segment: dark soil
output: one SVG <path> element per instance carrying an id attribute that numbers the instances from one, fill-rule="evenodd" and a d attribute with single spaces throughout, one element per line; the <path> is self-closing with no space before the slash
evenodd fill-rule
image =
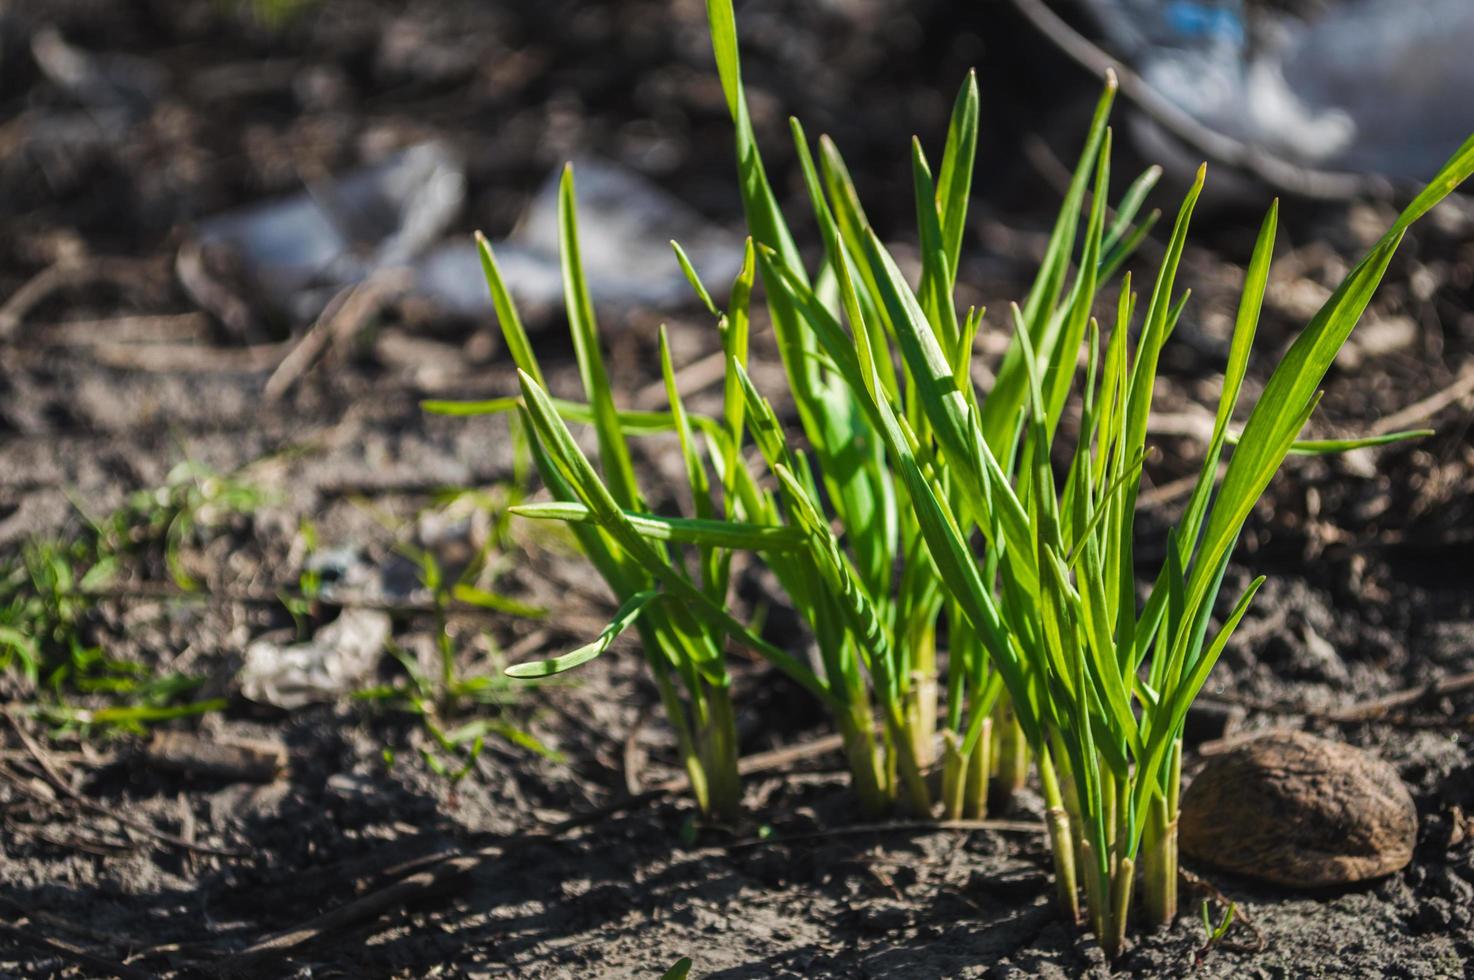
<path id="1" fill-rule="evenodd" d="M 684 955 L 701 977 L 1059 977 L 1108 972 L 1097 946 L 1054 914 L 1045 840 L 1025 826 L 967 832 L 858 824 L 837 756 L 812 755 L 747 779 L 748 826 L 704 829 L 683 797 L 652 790 L 673 776 L 671 746 L 637 650 L 624 643 L 570 680 L 461 717 L 501 717 L 535 735 L 558 760 L 495 738 L 457 783 L 421 763 L 427 732 L 409 715 L 363 700 L 283 712 L 241 699 L 233 681 L 248 642 L 295 629 L 275 592 L 297 587 L 307 520 L 323 549 L 348 546 L 379 567 L 431 520 L 440 489 L 505 484 L 513 457 L 504 422 L 426 417 L 420 398 L 507 395 L 516 384 L 486 325 L 422 321 L 396 309 L 269 405 L 261 388 L 303 325 L 266 320 L 260 336 L 236 337 L 192 306 L 171 270 L 189 221 L 286 191 L 432 135 L 452 141 L 472 164 L 461 228 L 505 232 L 549 170 L 568 154 L 589 149 L 653 177 L 719 223 L 738 224 L 727 129 L 697 3 L 329 3 L 280 33 L 247 24 L 229 2 L 69 1 L 0 6 L 0 298 L 64 260 L 85 271 L 47 291 L 0 340 L 0 548 L 13 555 L 30 536 L 81 533 L 75 502 L 100 515 L 189 458 L 274 490 L 273 504 L 189 541 L 183 556 L 202 591 L 179 597 L 157 552 L 139 554 L 85 624 L 88 641 L 152 670 L 196 675 L 230 707 L 174 726 L 286 743 L 291 772 L 266 786 L 183 776 L 150 765 L 139 736 L 53 731 L 40 750 L 92 811 L 37 787 L 39 762 L 15 731 L 49 734 L 16 708 L 33 694 L 12 674 L 0 679 L 16 725 L 2 725 L 0 804 L 0 974 L 19 976 L 657 976 Z M 1247 528 L 1226 595 L 1260 571 L 1271 576 L 1205 695 L 1244 712 L 1243 729 L 1298 726 L 1366 748 L 1395 766 L 1416 800 L 1421 828 L 1413 864 L 1386 879 L 1329 893 L 1298 894 L 1204 871 L 1170 933 L 1137 936 L 1115 971 L 1153 977 L 1465 977 L 1474 958 L 1474 698 L 1466 692 L 1346 724 L 1326 720 L 1345 706 L 1474 670 L 1474 445 L 1468 388 L 1427 417 L 1433 437 L 1378 452 L 1290 463 Z M 994 4 L 756 1 L 739 5 L 756 112 L 776 174 L 787 175 L 783 118 L 791 110 L 841 142 L 882 231 L 904 240 L 910 213 L 905 135 L 938 141 L 961 72 L 977 63 L 986 93 L 979 210 L 962 279 L 993 310 L 1022 295 L 1056 194 L 1050 156 L 1065 154 L 1093 89 Z M 1455 203 L 1421 227 L 1328 383 L 1319 432 L 1353 432 L 1447 388 L 1474 367 L 1474 221 Z M 1213 405 L 1252 216 L 1208 215 L 1182 274 L 1197 295 L 1167 354 L 1142 563 L 1151 563 L 1176 505 L 1171 482 L 1194 471 L 1202 405 Z M 553 609 L 546 619 L 456 614 L 448 624 L 464 673 L 492 675 L 491 649 L 543 656 L 587 640 L 612 609 L 602 585 L 557 537 L 516 530 L 497 588 Z M 1274 355 L 1392 214 L 1385 205 L 1289 210 L 1260 341 Z M 163 89 L 120 135 L 54 136 L 80 109 L 33 65 L 30 38 L 46 23 L 83 50 L 133 54 L 164 70 Z M 654 322 L 669 320 L 678 365 L 698 361 L 716 340 L 699 308 L 630 314 L 610 332 L 618 400 L 657 407 Z M 806 744 L 827 733 L 820 710 L 760 663 L 736 665 L 744 755 Z M 394 610 L 395 642 L 412 656 L 433 655 L 435 619 L 411 601 Z M 1240 925 L 1208 950 L 1196 907 L 1220 894 L 1237 903 Z M 534 325 L 557 390 L 577 384 L 558 321 Z M 768 631 L 796 648 L 805 643 L 758 576 L 746 579 L 741 609 L 775 602 Z M 777 355 L 763 330 L 753 351 L 758 385 L 776 392 Z M 655 441 L 639 461 L 649 489 L 678 461 Z M 993 816 L 1036 826 L 1039 800 L 1027 790 Z M 318 602 L 306 628 L 332 620 L 339 607 Z M 404 677 L 386 657 L 378 681 Z M 157 832 L 119 827 L 111 812 Z"/>

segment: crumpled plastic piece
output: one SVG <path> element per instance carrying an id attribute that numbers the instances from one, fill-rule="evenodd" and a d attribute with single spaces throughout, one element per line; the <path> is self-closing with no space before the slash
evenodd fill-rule
<path id="1" fill-rule="evenodd" d="M 200 248 L 229 250 L 237 259 L 242 275 L 269 303 L 298 320 L 308 320 L 320 312 L 334 292 L 379 270 L 409 265 L 444 234 L 460 212 L 465 196 L 465 175 L 462 163 L 440 142 L 428 142 L 408 148 L 379 163 L 338 180 L 315 185 L 300 194 L 230 212 L 201 222 L 196 229 Z"/>
<path id="2" fill-rule="evenodd" d="M 574 163 L 581 257 L 589 287 L 597 305 L 664 308 L 689 302 L 695 297 L 670 248 L 671 239 L 679 242 L 714 296 L 724 296 L 740 269 L 743 247 L 740 237 L 715 226 L 691 208 L 646 179 L 612 163 L 586 157 Z M 533 307 L 562 302 L 558 215 L 559 173 L 555 173 L 544 183 L 507 241 L 493 246 L 504 277 L 517 299 Z M 474 315 L 490 308 L 474 245 L 458 242 L 438 251 L 418 266 L 421 285 L 460 312 Z"/>
<path id="3" fill-rule="evenodd" d="M 300 323 L 318 315 L 335 291 L 384 270 L 408 267 L 412 272 L 410 292 L 446 313 L 474 319 L 490 315 L 492 308 L 476 248 L 467 234 L 441 242 L 460 214 L 465 198 L 465 168 L 445 144 L 430 141 L 405 150 L 379 164 L 310 188 L 308 192 L 213 217 L 197 225 L 197 247 L 226 250 L 255 294 Z M 723 296 L 740 269 L 742 239 L 710 222 L 651 182 L 617 165 L 587 158 L 575 164 L 582 257 L 591 292 L 601 308 L 667 307 L 691 302 L 694 296 L 669 247 L 671 238 L 680 242 L 715 296 Z M 563 301 L 558 239 L 558 174 L 553 174 L 537 194 L 510 238 L 493 246 L 507 282 L 517 300 L 536 312 Z"/>
<path id="4" fill-rule="evenodd" d="M 1249 20 L 1242 0 L 1083 0 L 1111 45 L 1157 92 L 1212 129 L 1304 167 L 1421 182 L 1428 179 L 1474 128 L 1474 6 L 1469 0 L 1340 0 L 1307 21 L 1265 9 Z"/>
<path id="5" fill-rule="evenodd" d="M 376 667 L 391 633 L 391 621 L 388 614 L 380 610 L 356 608 L 343 610 L 333 622 L 325 626 L 309 642 L 284 644 L 262 639 L 251 643 L 245 651 L 245 662 L 237 677 L 242 695 L 252 701 L 292 711 L 310 704 L 334 702 L 362 688 Z"/>

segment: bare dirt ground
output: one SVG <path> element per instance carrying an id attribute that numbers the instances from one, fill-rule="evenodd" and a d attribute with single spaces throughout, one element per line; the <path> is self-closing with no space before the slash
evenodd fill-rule
<path id="1" fill-rule="evenodd" d="M 12 560 L 37 539 L 70 539 L 187 460 L 261 489 L 261 506 L 204 520 L 178 550 L 197 591 L 180 591 L 155 540 L 133 549 L 77 626 L 84 641 L 150 673 L 190 679 L 184 703 L 220 697 L 223 708 L 158 727 L 285 744 L 288 774 L 266 784 L 164 770 L 146 751 L 147 736 L 27 712 L 37 694 L 13 672 L 0 677 L 0 976 L 657 976 L 683 955 L 706 977 L 1059 977 L 1107 973 L 1097 948 L 1054 915 L 1037 798 L 1024 791 L 992 830 L 858 824 L 818 707 L 759 663 L 736 666 L 751 824 L 701 829 L 674 785 L 671 747 L 637 652 L 625 645 L 560 684 L 442 708 L 447 725 L 494 718 L 535 739 L 494 733 L 457 781 L 432 770 L 433 736 L 401 700 L 354 698 L 285 712 L 241 697 L 238 672 L 250 641 L 306 635 L 368 599 L 318 597 L 288 610 L 311 556 L 339 549 L 379 572 L 463 517 L 447 489 L 507 490 L 515 457 L 504 421 L 427 417 L 421 398 L 503 396 L 516 388 L 490 326 L 382 308 L 270 403 L 262 392 L 305 326 L 258 316 L 252 333 L 234 333 L 187 298 L 172 266 L 190 221 L 301 186 L 430 136 L 450 140 L 468 160 L 469 196 L 457 229 L 504 233 L 549 171 L 568 154 L 590 149 L 654 178 L 722 225 L 739 221 L 726 128 L 697 3 L 336 3 L 281 33 L 246 25 L 226 3 L 68 2 L 0 5 L 0 553 Z M 1474 213 L 1454 203 L 1418 232 L 1329 381 L 1318 435 L 1427 424 L 1436 434 L 1414 444 L 1289 465 L 1248 525 L 1232 577 L 1271 576 L 1204 696 L 1243 713 L 1240 728 L 1303 727 L 1365 747 L 1397 767 L 1419 807 L 1420 837 L 1412 866 L 1386 880 L 1330 893 L 1296 894 L 1205 871 L 1184 906 L 1224 895 L 1238 904 L 1241 924 L 1211 950 L 1194 914 L 1163 935 L 1137 937 L 1116 971 L 1152 977 L 1466 977 L 1474 951 L 1474 696 L 1464 691 L 1381 704 L 1376 699 L 1474 672 L 1474 439 Z M 936 139 L 963 69 L 981 66 L 986 108 L 980 208 L 961 279 L 994 310 L 1023 293 L 1054 195 L 1051 155 L 1066 155 L 1088 78 L 1061 85 L 1043 114 L 1037 85 L 1067 70 L 1002 13 L 957 12 L 948 3 L 807 5 L 773 1 L 743 7 L 754 104 L 778 174 L 787 111 L 841 141 L 883 232 L 905 241 L 910 210 L 905 135 Z M 496 654 L 538 657 L 585 641 L 612 609 L 601 584 L 556 535 L 472 525 L 499 593 L 549 609 L 541 619 L 451 606 L 442 629 L 431 594 L 413 587 L 385 602 L 403 659 L 434 672 L 442 632 L 463 678 L 496 677 Z M 1148 521 L 1165 529 L 1200 450 L 1201 405 L 1213 403 L 1252 218 L 1228 206 L 1207 217 L 1182 274 L 1196 295 L 1166 357 Z M 1291 209 L 1261 335 L 1276 354 L 1393 212 L 1365 205 Z M 131 54 L 163 70 L 161 87 L 123 132 L 60 130 L 78 107 L 32 63 L 31 40 L 48 23 L 82 50 Z M 716 342 L 699 307 L 610 318 L 618 400 L 641 405 L 657 377 L 654 324 L 670 321 L 678 364 L 695 364 Z M 758 576 L 741 586 L 742 613 L 769 606 L 768 634 L 798 648 L 806 641 Z M 558 316 L 534 325 L 555 389 L 577 384 Z M 753 374 L 776 392 L 777 354 L 760 331 Z M 640 462 L 654 488 L 671 455 L 653 441 Z M 402 661 L 385 657 L 368 683 L 405 686 Z M 67 688 L 68 704 L 96 711 L 116 700 Z"/>

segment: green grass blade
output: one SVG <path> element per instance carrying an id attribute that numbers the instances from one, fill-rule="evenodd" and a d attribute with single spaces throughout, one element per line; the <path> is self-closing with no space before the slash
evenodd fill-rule
<path id="1" fill-rule="evenodd" d="M 1127 382 L 1117 453 L 1132 457 L 1144 450 L 1159 357 L 1173 321 L 1171 297 L 1191 218 L 1206 176 L 1206 165 L 1199 168 L 1194 182 L 1179 211 L 1168 247 L 1160 267 Z M 1134 646 L 1137 619 L 1134 577 L 1134 516 L 1138 487 L 1128 483 L 1123 495 L 1115 551 L 1118 556 L 1116 593 L 1118 606 L 1117 623 L 1123 646 Z"/>
<path id="2" fill-rule="evenodd" d="M 480 260 L 503 337 L 517 367 L 532 376 L 540 385 L 544 384 L 538 363 L 513 299 L 502 276 L 489 241 L 479 231 L 474 234 Z"/>
<path id="3" fill-rule="evenodd" d="M 1078 275 L 1062 325 L 1064 330 L 1057 336 L 1044 336 L 1039 339 L 1039 352 L 1043 357 L 1042 375 L 1046 435 L 1051 440 L 1077 372 L 1079 353 L 1094 304 L 1109 182 L 1112 135 L 1109 126 L 1101 141 L 1095 168 L 1095 188 L 1086 227 L 1085 244 Z"/>
<path id="4" fill-rule="evenodd" d="M 720 316 L 719 310 L 683 248 L 673 239 L 670 244 L 676 256 L 683 273 L 699 299 L 710 313 L 714 316 Z"/>
<path id="5" fill-rule="evenodd" d="M 1289 455 L 1314 456 L 1344 453 L 1357 449 L 1382 446 L 1429 437 L 1435 434 L 1435 429 L 1421 429 L 1400 431 L 1370 436 L 1320 440 L 1295 440 L 1289 451 Z"/>
<path id="6" fill-rule="evenodd" d="M 955 270 L 950 266 L 938 210 L 937 192 L 919 139 L 912 137 L 913 184 L 923 266 L 919 292 L 923 311 L 933 326 L 949 364 L 955 359 L 960 329 L 957 321 L 951 286 L 955 278 Z"/>
<path id="7" fill-rule="evenodd" d="M 521 399 L 509 397 L 475 401 L 425 400 L 420 403 L 421 410 L 431 414 L 455 417 L 467 417 L 514 412 L 520 407 Z M 671 412 L 619 410 L 615 414 L 620 431 L 627 436 L 642 436 L 676 432 L 677 422 Z M 564 421 L 595 426 L 597 417 L 594 407 L 586 403 L 554 398 L 550 400 Z M 697 413 L 688 413 L 688 420 L 695 428 L 718 443 L 724 453 L 731 441 L 721 424 L 711 417 Z"/>
<path id="8" fill-rule="evenodd" d="M 624 602 L 611 621 L 594 641 L 566 654 L 551 659 L 515 664 L 505 668 L 504 673 L 511 677 L 525 679 L 546 677 L 567 671 L 584 664 L 602 655 L 627 628 L 634 623 L 649 605 L 662 597 L 662 593 L 651 590 L 637 593 Z"/>
<path id="9" fill-rule="evenodd" d="M 956 280 L 968 209 L 978 137 L 979 95 L 975 71 L 969 71 L 955 101 L 942 162 L 937 181 L 937 207 L 940 214 L 943 246 L 952 281 L 948 283 L 949 293 Z"/>
<path id="10" fill-rule="evenodd" d="M 1270 267 L 1277 226 L 1278 204 L 1276 200 L 1264 220 L 1247 269 L 1213 430 L 1198 480 L 1180 523 L 1182 545 L 1189 550 L 1195 546 L 1217 473 L 1232 416 L 1237 405 L 1260 315 Z"/>
<path id="11" fill-rule="evenodd" d="M 709 519 L 673 517 L 653 514 L 626 513 L 625 518 L 643 537 L 652 540 L 711 547 L 774 552 L 792 551 L 807 547 L 807 537 L 802 529 L 785 525 L 765 525 Z M 572 524 L 594 523 L 595 519 L 589 508 L 583 504 L 559 501 L 522 504 L 508 508 L 508 513 L 528 519 L 559 521 Z"/>
<path id="12" fill-rule="evenodd" d="M 560 245 L 565 301 L 575 351 L 586 395 L 594 414 L 594 423 L 600 450 L 600 460 L 614 498 L 624 507 L 639 510 L 642 502 L 627 444 L 621 430 L 599 344 L 598 327 L 582 266 L 577 225 L 574 176 L 571 164 L 564 169 L 559 188 Z"/>
<path id="13" fill-rule="evenodd" d="M 454 417 L 470 417 L 515 412 L 519 404 L 519 398 L 508 397 L 480 400 L 453 400 L 435 399 L 421 400 L 420 409 L 430 414 Z"/>
<path id="14" fill-rule="evenodd" d="M 1158 182 L 1163 172 L 1160 166 L 1151 166 L 1135 179 L 1117 206 L 1113 221 L 1102 245 L 1102 253 L 1108 256 L 1114 250 L 1123 246 L 1137 230 L 1132 224 L 1149 194 Z M 1153 219 L 1149 218 L 1143 223 L 1148 223 Z M 1109 278 L 1102 274 L 1101 279 Z"/>
<path id="15" fill-rule="evenodd" d="M 34 638 L 15 628 L 8 626 L 0 626 L 0 650 L 8 650 L 19 659 L 23 674 L 33 687 L 38 681 L 41 658 L 40 647 Z"/>

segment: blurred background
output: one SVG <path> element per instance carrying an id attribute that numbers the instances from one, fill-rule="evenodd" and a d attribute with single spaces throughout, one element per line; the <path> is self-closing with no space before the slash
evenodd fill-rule
<path id="1" fill-rule="evenodd" d="M 69 254 L 167 256 L 184 247 L 175 281 L 153 284 L 204 309 L 223 340 L 263 341 L 303 327 L 338 287 L 379 267 L 412 265 L 422 312 L 478 315 L 487 309 L 469 252 L 435 255 L 437 247 L 478 227 L 496 241 L 520 230 L 514 275 L 530 302 L 558 294 L 539 263 L 552 244 L 537 195 L 564 160 L 590 161 L 607 204 L 593 220 L 662 242 L 675 230 L 725 246 L 741 215 L 733 183 L 729 126 L 714 73 L 701 0 L 375 3 L 370 0 L 9 1 L 0 10 L 0 295 Z M 968 69 L 977 69 L 984 100 L 973 257 L 1005 263 L 1029 246 L 1008 231 L 1037 229 L 1052 214 L 1106 65 L 1116 63 L 1124 82 L 1116 174 L 1123 183 L 1149 162 L 1163 164 L 1177 190 L 1204 158 L 1215 164 L 1209 203 L 1257 212 L 1278 192 L 1297 202 L 1383 198 L 1428 176 L 1474 126 L 1474 102 L 1449 95 L 1474 90 L 1474 6 L 1455 0 L 1413 5 L 1367 0 L 754 0 L 737 5 L 754 118 L 780 186 L 797 191 L 786 117 L 833 137 L 845 153 L 883 237 L 905 236 L 913 222 L 906 137 L 914 133 L 938 154 L 952 97 Z M 677 299 L 657 286 L 665 263 L 629 300 Z M 658 188 L 642 217 L 624 195 Z M 602 245 L 613 240 L 601 225 L 588 234 Z"/>
<path id="2" fill-rule="evenodd" d="M 40 271 L 84 255 L 157 259 L 123 277 L 85 269 L 24 294 L 0 313 L 0 334 L 76 278 L 127 279 L 121 292 L 141 312 L 203 312 L 211 339 L 246 344 L 280 339 L 307 326 L 343 286 L 396 267 L 395 314 L 437 323 L 489 313 L 466 233 L 475 228 L 509 244 L 510 279 L 533 308 L 558 301 L 549 179 L 566 159 L 588 166 L 589 228 L 597 293 L 612 305 L 674 307 L 686 298 L 663 243 L 678 236 L 710 258 L 709 279 L 727 279 L 740 208 L 732 177 L 730 129 L 713 68 L 701 0 L 377 3 L 372 0 L 9 1 L 0 7 L 0 289 L 8 298 Z M 778 186 L 797 198 L 787 116 L 837 140 L 856 176 L 872 220 L 886 239 L 907 238 L 913 223 L 907 139 L 913 133 L 938 154 L 953 96 L 968 69 L 977 70 L 984 100 L 969 282 L 1016 285 L 1058 200 L 1107 65 L 1123 78 L 1116 177 L 1123 184 L 1150 162 L 1165 166 L 1170 196 L 1206 158 L 1214 165 L 1207 211 L 1231 216 L 1200 239 L 1244 254 L 1253 218 L 1275 193 L 1341 215 L 1349 202 L 1388 199 L 1429 175 L 1474 126 L 1474 102 L 1449 95 L 1474 90 L 1474 6 L 1454 0 L 1408 6 L 1388 0 L 754 0 L 737 4 L 753 115 Z M 633 282 L 616 259 L 639 256 Z M 471 356 L 490 353 L 484 335 Z"/>

